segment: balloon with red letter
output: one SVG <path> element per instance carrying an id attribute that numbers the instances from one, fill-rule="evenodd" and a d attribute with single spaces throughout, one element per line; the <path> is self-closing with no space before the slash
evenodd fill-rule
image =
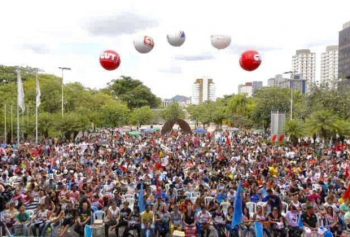
<path id="1" fill-rule="evenodd" d="M 117 69 L 120 65 L 121 62 L 120 57 L 118 53 L 112 50 L 105 50 L 100 56 L 100 63 L 103 68 L 109 71 Z"/>
<path id="2" fill-rule="evenodd" d="M 249 71 L 253 71 L 257 69 L 260 65 L 262 61 L 261 58 L 260 54 L 257 51 L 253 50 L 250 50 L 243 52 L 240 58 L 240 65 L 244 70 Z"/>
<path id="3" fill-rule="evenodd" d="M 145 54 L 150 52 L 154 47 L 154 41 L 152 37 L 146 36 L 138 36 L 134 41 L 134 46 L 136 50 L 140 53 Z"/>

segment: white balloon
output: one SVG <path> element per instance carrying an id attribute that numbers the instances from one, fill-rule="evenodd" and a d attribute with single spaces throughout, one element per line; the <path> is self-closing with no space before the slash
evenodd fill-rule
<path id="1" fill-rule="evenodd" d="M 140 36 L 142 37 L 137 37 L 134 41 L 134 46 L 135 48 L 138 52 L 143 54 L 148 53 L 152 50 L 154 46 L 154 42 L 152 37 L 146 36 Z"/>
<path id="2" fill-rule="evenodd" d="M 170 34 L 167 35 L 167 39 L 170 45 L 174 46 L 175 47 L 180 47 L 185 41 L 186 37 L 184 31 L 178 31 L 178 32 Z"/>
<path id="3" fill-rule="evenodd" d="M 228 47 L 230 45 L 231 41 L 231 37 L 227 35 L 212 35 L 211 38 L 211 42 L 212 46 L 218 49 L 224 49 Z"/>

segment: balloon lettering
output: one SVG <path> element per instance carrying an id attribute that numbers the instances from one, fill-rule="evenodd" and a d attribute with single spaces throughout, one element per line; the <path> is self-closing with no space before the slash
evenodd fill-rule
<path id="1" fill-rule="evenodd" d="M 144 44 L 147 45 L 151 46 L 152 48 L 154 46 L 154 42 L 153 39 L 147 36 L 145 36 L 144 39 Z"/>
<path id="2" fill-rule="evenodd" d="M 259 54 L 255 54 L 254 56 L 254 60 L 257 61 L 261 61 L 261 56 Z"/>
<path id="3" fill-rule="evenodd" d="M 112 58 L 110 59 L 115 60 L 116 56 L 115 54 L 109 53 L 105 53 L 101 54 L 101 59 L 109 59 Z"/>

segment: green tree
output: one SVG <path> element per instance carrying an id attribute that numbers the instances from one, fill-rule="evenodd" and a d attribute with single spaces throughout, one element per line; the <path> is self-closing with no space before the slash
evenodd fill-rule
<path id="1" fill-rule="evenodd" d="M 266 130 L 270 126 L 271 120 L 271 111 L 278 111 L 283 112 L 281 111 L 289 112 L 290 108 L 290 89 L 283 89 L 275 87 L 266 87 L 256 90 L 254 93 L 254 99 L 255 105 L 251 117 L 254 122 L 258 125 L 262 126 Z"/>
<path id="2" fill-rule="evenodd" d="M 140 80 L 136 80 L 129 77 L 122 76 L 119 80 L 114 80 L 112 85 L 105 90 L 107 91 L 111 91 L 112 95 L 115 96 L 127 104 L 130 109 L 137 108 L 144 106 L 149 106 L 152 108 L 156 108 L 161 104 L 161 100 L 154 95 L 149 88 L 144 85 Z"/>
<path id="3" fill-rule="evenodd" d="M 298 143 L 299 138 L 300 138 L 304 137 L 307 133 L 307 131 L 304 122 L 300 120 L 290 120 L 288 121 L 287 121 L 283 129 L 284 129 L 285 133 L 290 137 L 290 140 L 295 147 Z"/>
<path id="4" fill-rule="evenodd" d="M 155 114 L 152 109 L 148 106 L 142 106 L 144 107 L 137 108 L 132 111 L 131 115 L 131 119 L 132 123 L 139 126 L 152 123 L 153 120 L 155 116 Z"/>
<path id="5" fill-rule="evenodd" d="M 306 122 L 308 130 L 311 135 L 319 134 L 321 137 L 325 139 L 326 143 L 326 145 L 333 134 L 333 137 L 336 133 L 340 131 L 339 124 L 339 117 L 332 112 L 330 111 L 325 110 L 321 110 L 321 111 L 314 112 Z"/>
<path id="6" fill-rule="evenodd" d="M 126 104 L 116 101 L 115 102 L 105 105 L 102 109 L 102 114 L 104 118 L 104 126 L 109 127 L 119 127 L 129 123 L 130 119 L 130 111 Z"/>
<path id="7" fill-rule="evenodd" d="M 55 122 L 55 128 L 56 130 L 61 132 L 61 133 L 67 140 L 74 139 L 75 139 L 79 132 L 81 131 L 83 132 L 88 130 L 89 126 L 89 120 L 84 116 L 79 114 L 73 113 L 66 113 L 63 118 L 61 118 L 59 122 Z"/>
<path id="8" fill-rule="evenodd" d="M 184 119 L 185 117 L 185 113 L 181 107 L 180 107 L 179 103 L 175 102 L 173 102 L 167 106 L 162 112 L 162 116 L 165 120 L 176 119 Z"/>

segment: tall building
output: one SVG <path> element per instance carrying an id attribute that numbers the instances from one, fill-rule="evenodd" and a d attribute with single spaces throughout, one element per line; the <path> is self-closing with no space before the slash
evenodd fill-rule
<path id="1" fill-rule="evenodd" d="M 306 88 L 307 88 L 306 84 L 306 80 L 302 79 L 300 74 L 293 74 L 293 77 L 289 78 L 283 78 L 283 74 L 279 74 L 275 76 L 275 78 L 270 78 L 268 81 L 268 87 L 275 87 L 292 89 L 295 91 L 299 90 L 300 91 L 304 94 L 306 93 Z"/>
<path id="2" fill-rule="evenodd" d="M 341 81 L 340 82 L 339 88 L 343 88 L 343 86 L 348 85 L 350 85 L 350 33 L 350 22 L 348 22 L 343 25 L 343 29 L 339 32 L 339 43 L 338 64 L 338 76 Z"/>
<path id="3" fill-rule="evenodd" d="M 238 86 L 238 93 L 246 93 L 248 97 L 252 96 L 254 92 L 255 89 L 259 89 L 263 87 L 263 82 L 261 81 L 254 81 L 252 82 L 248 82 L 242 85 L 242 84 Z"/>
<path id="4" fill-rule="evenodd" d="M 192 104 L 198 105 L 199 104 L 209 100 L 214 101 L 215 101 L 216 97 L 215 96 L 215 85 L 212 79 L 205 77 L 204 77 L 200 79 L 196 79 L 193 85 L 192 96 Z"/>
<path id="5" fill-rule="evenodd" d="M 243 93 L 247 94 L 248 97 L 251 97 L 253 94 L 253 83 L 251 82 L 247 82 L 242 86 L 240 87 L 238 92 L 239 94 L 243 94 Z"/>
<path id="6" fill-rule="evenodd" d="M 279 84 L 284 81 L 289 79 L 285 78 L 284 79 L 282 74 L 278 74 L 273 78 L 268 79 L 268 85 L 266 86 L 271 87 L 279 87 Z"/>
<path id="7" fill-rule="evenodd" d="M 296 51 L 296 55 L 293 56 L 292 61 L 292 69 L 295 74 L 299 74 L 305 80 L 306 80 L 307 84 L 310 84 L 315 82 L 316 57 L 314 52 L 313 54 L 309 49 L 302 49 Z"/>
<path id="8" fill-rule="evenodd" d="M 263 82 L 261 81 L 253 81 L 252 84 L 254 90 L 257 89 L 259 89 L 263 87 Z"/>
<path id="9" fill-rule="evenodd" d="M 326 48 L 326 52 L 322 53 L 321 58 L 321 82 L 327 82 L 332 84 L 330 85 L 335 85 L 334 83 L 338 81 L 338 46 L 329 46 L 327 47 Z"/>

